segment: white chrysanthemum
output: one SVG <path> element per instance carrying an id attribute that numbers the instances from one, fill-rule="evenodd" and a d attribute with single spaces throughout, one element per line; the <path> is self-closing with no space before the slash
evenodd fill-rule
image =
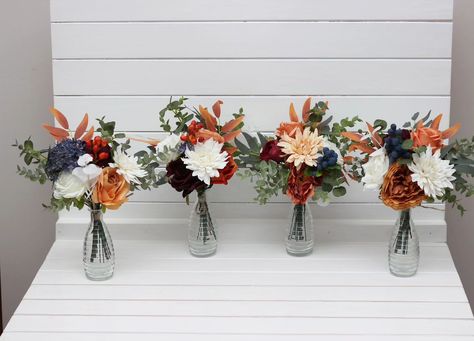
<path id="1" fill-rule="evenodd" d="M 109 167 L 117 168 L 117 173 L 121 174 L 125 179 L 129 183 L 133 183 L 140 184 L 139 178 L 146 177 L 147 173 L 138 163 L 136 157 L 129 156 L 123 152 L 118 151 L 114 153 L 114 163 L 109 163 Z"/>
<path id="2" fill-rule="evenodd" d="M 227 151 L 222 151 L 223 144 L 219 143 L 212 139 L 209 139 L 203 143 L 199 142 L 194 146 L 194 150 L 187 149 L 185 153 L 186 158 L 182 158 L 185 165 L 186 163 L 186 168 L 193 171 L 193 176 L 196 176 L 202 181 L 210 186 L 211 178 L 219 176 L 219 170 L 225 168 L 228 162 L 227 160 L 228 156 Z"/>
<path id="3" fill-rule="evenodd" d="M 182 142 L 179 136 L 175 134 L 170 134 L 163 140 L 156 145 L 156 150 L 158 157 L 163 163 L 167 164 L 172 161 L 176 160 L 180 154 L 178 150 L 180 145 Z"/>
<path id="4" fill-rule="evenodd" d="M 426 152 L 419 154 L 413 154 L 413 163 L 407 166 L 413 173 L 411 177 L 413 181 L 417 183 L 419 187 L 423 189 L 424 193 L 428 196 L 434 198 L 438 196 L 442 196 L 445 192 L 446 187 L 453 189 L 453 185 L 451 181 L 455 180 L 454 174 L 455 170 L 453 165 L 449 163 L 449 160 L 443 160 L 440 156 L 440 150 L 436 151 L 433 155 L 431 146 L 428 146 Z"/>
<path id="5" fill-rule="evenodd" d="M 87 185 L 80 179 L 76 176 L 69 172 L 62 172 L 54 183 L 54 190 L 53 194 L 54 198 L 58 199 L 65 198 L 79 198 L 88 190 Z"/>
<path id="6" fill-rule="evenodd" d="M 382 147 L 370 154 L 368 162 L 362 165 L 364 172 L 364 176 L 361 180 L 364 185 L 364 189 L 374 190 L 378 190 L 383 183 L 385 174 L 386 174 L 389 168 L 389 159 L 387 156 L 385 148 Z"/>
<path id="7" fill-rule="evenodd" d="M 278 144 L 278 146 L 282 148 L 282 152 L 289 156 L 288 157 L 286 163 L 293 163 L 295 167 L 299 168 L 303 163 L 311 167 L 316 165 L 316 160 L 320 152 L 323 148 L 323 137 L 318 135 L 317 129 L 313 133 L 308 126 L 302 133 L 299 129 L 296 130 L 296 134 L 294 138 L 285 133 Z"/>

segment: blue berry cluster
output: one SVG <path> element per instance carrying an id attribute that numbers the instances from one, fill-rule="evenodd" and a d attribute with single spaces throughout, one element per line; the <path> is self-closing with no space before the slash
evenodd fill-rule
<path id="1" fill-rule="evenodd" d="M 45 168 L 45 172 L 51 181 L 56 181 L 62 171 L 71 171 L 78 166 L 77 161 L 80 156 L 86 153 L 85 148 L 86 143 L 81 140 L 69 139 L 65 139 L 57 144 L 49 150 L 47 162 Z"/>
<path id="2" fill-rule="evenodd" d="M 335 166 L 337 162 L 338 156 L 335 151 L 330 149 L 324 146 L 323 151 L 323 156 L 318 157 L 317 160 L 317 169 L 318 171 L 322 171 L 328 168 L 328 167 Z"/>
<path id="3" fill-rule="evenodd" d="M 386 150 L 389 157 L 389 160 L 391 164 L 395 162 L 400 158 L 408 159 L 411 157 L 411 153 L 409 151 L 402 148 L 403 141 L 410 138 L 409 132 L 405 129 L 401 129 L 397 128 L 396 124 L 391 124 L 390 129 L 387 130 L 388 136 L 386 136 L 384 140 L 385 144 L 384 145 Z"/>

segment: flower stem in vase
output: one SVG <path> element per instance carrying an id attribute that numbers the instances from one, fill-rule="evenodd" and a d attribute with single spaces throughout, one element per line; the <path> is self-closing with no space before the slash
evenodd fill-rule
<path id="1" fill-rule="evenodd" d="M 216 231 L 210 214 L 205 191 L 198 191 L 198 198 L 191 213 L 190 223 L 188 237 L 189 248 L 191 255 L 199 257 L 205 257 L 213 255 L 216 251 L 217 247 L 217 240 Z"/>
<path id="2" fill-rule="evenodd" d="M 403 277 L 409 277 L 415 275 L 417 271 L 419 262 L 419 241 L 411 215 L 411 209 L 400 211 L 399 217 L 395 225 L 389 247 L 389 268 L 391 273 L 396 276 Z"/>
<path id="3" fill-rule="evenodd" d="M 303 256 L 311 253 L 313 249 L 313 230 L 311 213 L 307 204 L 294 204 L 293 211 L 288 233 L 288 237 L 286 243 L 286 247 L 288 254 L 295 256 Z"/>

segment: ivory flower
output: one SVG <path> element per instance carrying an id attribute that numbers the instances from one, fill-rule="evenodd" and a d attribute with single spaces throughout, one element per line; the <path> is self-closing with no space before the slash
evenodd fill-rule
<path id="1" fill-rule="evenodd" d="M 93 157 L 89 154 L 81 155 L 76 163 L 80 166 L 75 168 L 72 172 L 72 174 L 79 178 L 89 188 L 93 187 L 102 171 L 102 169 L 96 165 L 91 163 L 93 161 Z"/>
<path id="2" fill-rule="evenodd" d="M 383 183 L 385 174 L 386 174 L 389 168 L 389 159 L 386 154 L 385 148 L 380 148 L 369 155 L 369 160 L 362 166 L 365 174 L 362 180 L 364 185 L 364 189 L 375 190 L 379 189 Z"/>
<path id="3" fill-rule="evenodd" d="M 172 161 L 176 160 L 179 157 L 180 153 L 178 150 L 181 143 L 181 140 L 179 136 L 175 134 L 171 134 L 157 144 L 156 150 L 158 157 L 163 163 L 167 164 Z"/>
<path id="4" fill-rule="evenodd" d="M 219 143 L 212 139 L 209 139 L 204 142 L 199 142 L 194 146 L 194 150 L 186 149 L 185 156 L 183 161 L 187 169 L 193 171 L 192 175 L 197 177 L 209 186 L 211 183 L 211 178 L 219 177 L 219 170 L 224 169 L 227 164 L 228 154 L 226 151 L 222 151 L 223 144 Z"/>
<path id="5" fill-rule="evenodd" d="M 117 168 L 117 173 L 123 176 L 128 183 L 133 183 L 140 184 L 139 178 L 146 177 L 147 173 L 138 163 L 136 157 L 129 156 L 123 152 L 117 151 L 114 155 L 114 163 L 109 163 L 109 167 Z"/>
<path id="6" fill-rule="evenodd" d="M 301 165 L 305 164 L 311 167 L 316 165 L 316 161 L 318 154 L 323 148 L 324 144 L 323 141 L 323 137 L 319 136 L 316 129 L 313 133 L 308 126 L 303 132 L 297 130 L 294 138 L 285 133 L 278 144 L 282 148 L 282 152 L 288 156 L 286 163 L 293 163 L 295 167 L 299 169 Z"/>
<path id="7" fill-rule="evenodd" d="M 78 198 L 82 196 L 87 190 L 88 186 L 77 177 L 70 172 L 62 172 L 54 183 L 54 190 L 53 194 L 54 198 L 58 199 L 67 198 Z"/>
<path id="8" fill-rule="evenodd" d="M 424 193 L 428 196 L 435 198 L 444 194 L 446 188 L 454 189 L 451 181 L 456 179 L 453 175 L 455 172 L 454 166 L 448 162 L 450 161 L 441 159 L 439 149 L 433 154 L 432 146 L 428 146 L 426 152 L 419 154 L 413 154 L 413 163 L 408 166 L 411 172 L 413 172 L 411 177 L 413 181 L 417 183 L 419 187 L 423 189 Z"/>

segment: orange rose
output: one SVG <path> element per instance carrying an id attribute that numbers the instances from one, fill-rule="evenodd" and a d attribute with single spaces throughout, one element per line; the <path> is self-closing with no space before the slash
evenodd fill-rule
<path id="1" fill-rule="evenodd" d="M 449 138 L 458 132 L 460 125 L 456 124 L 452 127 L 444 131 L 443 132 L 439 130 L 439 125 L 443 114 L 439 114 L 433 121 L 429 127 L 425 127 L 422 121 L 420 121 L 414 131 L 411 132 L 411 137 L 414 142 L 413 146 L 414 148 L 424 146 L 431 146 L 433 151 L 434 152 L 440 149 L 444 146 L 444 140 Z"/>
<path id="2" fill-rule="evenodd" d="M 412 181 L 411 172 L 406 165 L 401 165 L 395 162 L 389 169 L 384 179 L 380 194 L 384 204 L 396 210 L 404 210 L 418 206 L 419 206 L 426 197 L 423 190 L 416 183 Z"/>
<path id="3" fill-rule="evenodd" d="M 288 178 L 288 183 L 287 194 L 291 199 L 294 204 L 305 204 L 308 200 L 314 196 L 314 190 L 316 183 L 316 179 L 312 176 L 308 176 L 304 174 L 304 166 L 299 171 L 296 167 L 292 167 L 291 171 Z"/>
<path id="4" fill-rule="evenodd" d="M 119 208 L 122 204 L 128 200 L 127 195 L 130 190 L 130 186 L 123 176 L 119 174 L 115 168 L 105 167 L 99 177 L 92 196 L 93 202 L 101 204 L 110 209 L 114 210 Z"/>
<path id="5" fill-rule="evenodd" d="M 238 168 L 237 164 L 235 163 L 234 158 L 230 155 L 229 154 L 228 162 L 226 166 L 221 170 L 219 170 L 219 176 L 211 179 L 212 184 L 222 184 L 227 185 L 229 180 L 233 177 Z"/>
<path id="6" fill-rule="evenodd" d="M 299 122 L 282 122 L 277 130 L 276 129 L 275 135 L 278 137 L 282 137 L 285 133 L 291 137 L 295 137 L 297 129 L 299 129 L 302 133 L 304 128 L 303 123 Z"/>

